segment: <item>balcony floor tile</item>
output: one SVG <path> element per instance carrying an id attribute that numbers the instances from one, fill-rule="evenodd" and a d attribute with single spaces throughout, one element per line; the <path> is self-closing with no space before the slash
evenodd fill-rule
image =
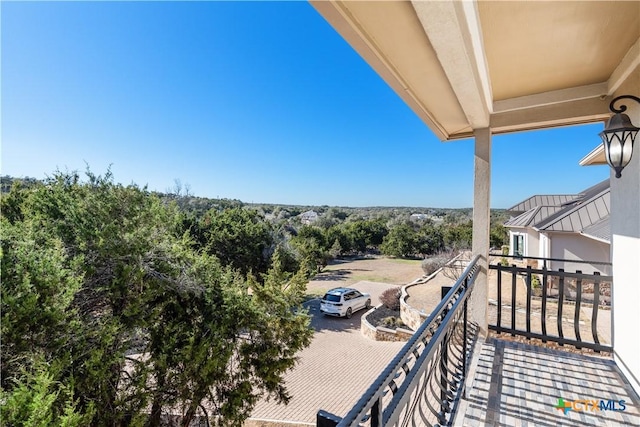
<path id="1" fill-rule="evenodd" d="M 544 427 L 567 426 L 640 426 L 640 400 L 612 360 L 489 337 L 475 349 L 480 352 L 477 364 L 472 370 L 473 380 L 460 406 L 454 425 L 474 426 L 539 426 Z M 615 401 L 615 409 L 621 409 L 619 401 L 623 400 L 626 407 L 624 411 L 599 408 L 601 400 L 607 406 L 610 400 Z M 579 400 L 597 401 L 596 408 L 581 409 L 586 406 L 577 402 Z M 566 412 L 556 407 L 563 403 L 567 404 L 574 403 L 575 408 Z"/>

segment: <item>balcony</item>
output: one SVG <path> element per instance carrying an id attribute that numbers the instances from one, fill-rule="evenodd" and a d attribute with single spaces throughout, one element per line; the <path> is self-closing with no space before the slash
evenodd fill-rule
<path id="1" fill-rule="evenodd" d="M 612 278 L 604 275 L 548 269 L 547 263 L 557 264 L 565 260 L 519 259 L 521 267 L 501 259 L 491 260 L 488 291 L 489 336 L 482 336 L 477 325 L 470 321 L 469 310 L 479 271 L 479 257 L 475 257 L 429 317 L 351 409 L 342 417 L 320 410 L 317 415 L 317 426 L 368 426 L 499 425 L 509 426 L 524 425 L 548 426 L 565 425 L 640 425 L 640 400 L 612 359 L 610 294 Z"/>

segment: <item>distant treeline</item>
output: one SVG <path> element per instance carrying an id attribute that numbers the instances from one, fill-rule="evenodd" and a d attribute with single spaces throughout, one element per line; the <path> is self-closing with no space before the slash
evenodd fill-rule
<path id="1" fill-rule="evenodd" d="M 236 199 L 218 199 L 199 197 L 190 194 L 189 188 L 176 180 L 175 186 L 163 193 L 151 192 L 166 204 L 175 204 L 181 213 L 184 230 L 189 233 L 196 249 L 207 251 L 224 262 L 245 273 L 250 272 L 260 275 L 266 271 L 274 254 L 278 253 L 287 272 L 296 272 L 303 267 L 313 275 L 333 258 L 369 254 L 380 254 L 398 257 L 423 258 L 439 252 L 471 248 L 472 234 L 472 208 L 344 207 L 262 204 L 248 204 Z M 508 217 L 503 209 L 491 209 L 491 247 L 501 247 L 507 241 L 507 232 L 502 225 Z M 2 176 L 2 192 L 7 193 L 16 179 L 8 176 Z M 18 179 L 24 187 L 40 183 L 35 178 Z M 304 213 L 312 213 L 312 219 L 305 218 Z"/>

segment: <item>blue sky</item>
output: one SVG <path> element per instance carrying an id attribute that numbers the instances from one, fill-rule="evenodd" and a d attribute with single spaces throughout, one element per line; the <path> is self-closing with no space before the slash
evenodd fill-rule
<path id="1" fill-rule="evenodd" d="M 110 166 L 118 182 L 144 185 L 161 192 L 173 186 L 176 179 L 190 186 L 193 195 L 232 198 L 250 202 L 315 205 L 368 206 L 468 207 L 473 203 L 473 140 L 442 143 L 307 2 L 64 2 L 1 2 L 1 100 L 2 174 L 42 178 L 57 170 L 84 170 L 87 164 L 94 173 L 103 173 Z M 609 177 L 607 166 L 580 167 L 577 162 L 599 143 L 600 124 L 493 137 L 492 207 L 505 208 L 533 194 L 577 192 Z"/>

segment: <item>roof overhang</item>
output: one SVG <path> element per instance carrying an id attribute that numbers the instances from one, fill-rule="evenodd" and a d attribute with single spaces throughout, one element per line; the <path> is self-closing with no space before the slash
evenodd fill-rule
<path id="1" fill-rule="evenodd" d="M 599 145 L 595 148 L 583 158 L 579 161 L 579 165 L 582 166 L 599 165 L 603 165 L 607 164 L 605 158 L 604 147 L 603 145 Z"/>
<path id="2" fill-rule="evenodd" d="M 342 1 L 310 0 L 313 6 L 399 95 L 442 141 L 471 137 L 475 130 L 489 127 L 494 134 L 602 121 L 609 117 L 608 103 L 615 92 L 631 75 L 640 72 L 640 2 L 578 1 L 541 2 L 521 1 Z"/>
<path id="3" fill-rule="evenodd" d="M 589 234 L 582 232 L 579 233 L 579 234 L 587 238 L 603 243 L 611 245 L 610 244 L 612 243 L 610 241 L 600 237 L 593 236 Z"/>

